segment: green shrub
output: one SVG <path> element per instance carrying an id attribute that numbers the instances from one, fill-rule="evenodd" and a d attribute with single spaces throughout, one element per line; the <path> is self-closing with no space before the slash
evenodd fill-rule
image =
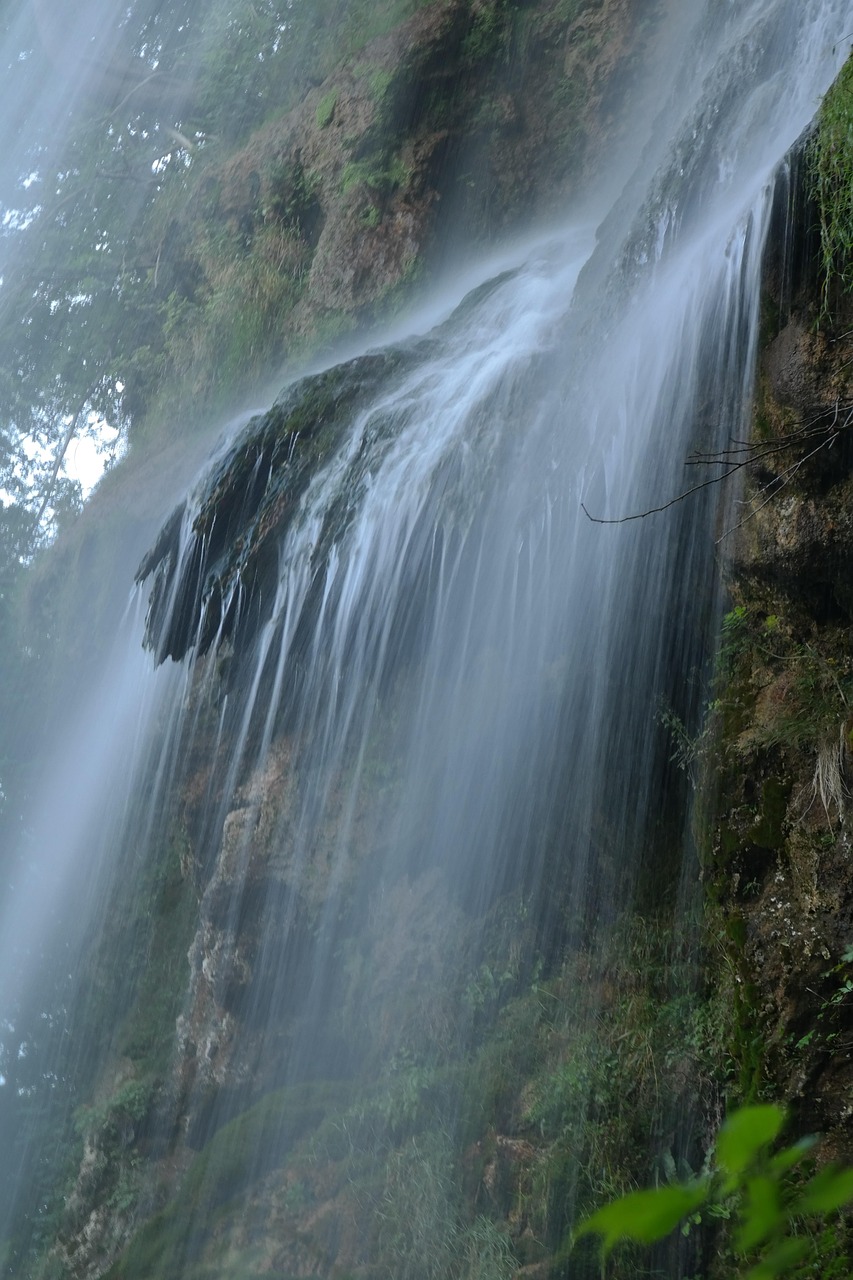
<path id="1" fill-rule="evenodd" d="M 823 101 L 818 119 L 818 127 L 809 152 L 812 191 L 818 206 L 820 223 L 821 261 L 824 278 L 824 309 L 828 312 L 831 289 L 836 286 L 847 292 L 853 285 L 853 58 L 850 58 Z"/>

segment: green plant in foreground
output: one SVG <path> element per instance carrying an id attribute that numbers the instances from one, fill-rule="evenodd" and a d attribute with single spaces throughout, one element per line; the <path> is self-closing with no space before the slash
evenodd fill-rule
<path id="1" fill-rule="evenodd" d="M 590 1234 L 601 1235 L 604 1258 L 621 1240 L 650 1245 L 663 1239 L 680 1226 L 685 1233 L 705 1215 L 735 1219 L 733 1246 L 749 1267 L 745 1280 L 768 1280 L 788 1274 L 807 1262 L 814 1249 L 813 1234 L 830 1216 L 853 1201 L 853 1171 L 828 1164 L 815 1172 L 806 1172 L 801 1165 L 817 1139 L 809 1136 L 772 1154 L 771 1149 L 786 1119 L 782 1107 L 768 1104 L 747 1107 L 732 1113 L 718 1134 L 714 1167 L 700 1177 L 666 1186 L 630 1193 L 603 1206 L 578 1227 L 574 1239 Z"/>

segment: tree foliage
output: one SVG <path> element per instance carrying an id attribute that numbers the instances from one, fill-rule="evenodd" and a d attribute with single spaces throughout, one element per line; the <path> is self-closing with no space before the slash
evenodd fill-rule
<path id="1" fill-rule="evenodd" d="M 197 334 L 210 319 L 209 296 L 246 256 L 238 236 L 205 224 L 202 206 L 193 203 L 209 168 L 270 115 L 286 111 L 328 68 L 348 6 L 339 0 L 316 3 L 261 0 L 161 3 L 151 0 L 113 7 L 107 23 L 97 0 L 54 13 L 45 0 L 29 0 L 16 23 L 7 15 L 3 51 L 8 82 L 23 98 L 17 143 L 0 172 L 0 498 L 31 513 L 30 553 L 54 530 L 64 511 L 79 506 L 81 495 L 63 465 L 72 442 L 88 434 L 108 455 L 118 447 L 107 423 L 126 440 L 167 386 L 187 375 L 188 354 L 204 349 L 211 381 L 216 356 Z M 32 88 L 53 81 L 64 88 L 51 97 Z M 251 287 L 244 301 L 248 309 L 258 301 Z"/>

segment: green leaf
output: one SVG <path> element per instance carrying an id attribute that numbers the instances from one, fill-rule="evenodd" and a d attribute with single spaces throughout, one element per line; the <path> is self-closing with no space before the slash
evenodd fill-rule
<path id="1" fill-rule="evenodd" d="M 744 1107 L 729 1117 L 721 1129 L 717 1139 L 716 1152 L 718 1164 L 728 1173 L 735 1176 L 742 1174 L 756 1159 L 760 1151 L 776 1138 L 783 1125 L 785 1116 L 782 1108 L 771 1104 Z"/>
<path id="2" fill-rule="evenodd" d="M 591 1233 L 602 1235 L 602 1252 L 606 1255 L 621 1238 L 645 1244 L 653 1243 L 664 1238 L 686 1217 L 697 1210 L 706 1200 L 709 1190 L 709 1180 L 705 1179 L 699 1182 L 685 1185 L 671 1185 L 655 1189 L 631 1193 L 602 1207 L 582 1224 L 574 1235 L 576 1239 Z"/>
<path id="3" fill-rule="evenodd" d="M 828 1214 L 853 1201 L 853 1169 L 840 1170 L 833 1166 L 827 1166 L 811 1179 L 792 1211 L 796 1214 Z"/>
<path id="4" fill-rule="evenodd" d="M 773 1280 L 787 1271 L 805 1258 L 812 1246 L 807 1238 L 786 1238 L 777 1245 L 754 1267 L 745 1275 L 744 1280 Z"/>
<path id="5" fill-rule="evenodd" d="M 814 1147 L 818 1139 L 816 1135 L 806 1135 L 795 1143 L 774 1155 L 770 1162 L 770 1170 L 778 1175 L 785 1173 L 799 1163 Z"/>
<path id="6" fill-rule="evenodd" d="M 788 1223 L 780 1200 L 778 1180 L 768 1176 L 748 1178 L 741 1210 L 741 1225 L 735 1237 L 735 1247 L 741 1253 L 747 1253 L 776 1233 Z"/>

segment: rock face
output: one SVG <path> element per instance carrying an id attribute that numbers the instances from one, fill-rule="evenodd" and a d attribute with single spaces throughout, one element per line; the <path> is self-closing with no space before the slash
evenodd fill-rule
<path id="1" fill-rule="evenodd" d="M 741 1024 L 740 1066 L 745 1089 L 771 1088 L 794 1106 L 798 1129 L 823 1133 L 828 1154 L 853 1158 L 853 1045 L 849 1031 L 853 1009 L 853 892 L 851 784 L 853 780 L 853 656 L 851 652 L 853 557 L 853 344 L 849 313 L 840 312 L 831 326 L 819 323 L 818 281 L 805 269 L 794 283 L 792 304 L 771 258 L 765 304 L 770 335 L 762 353 L 752 452 L 754 461 L 731 547 L 731 609 L 723 627 L 716 718 L 721 815 L 715 829 L 713 858 L 708 873 L 737 966 Z"/>

